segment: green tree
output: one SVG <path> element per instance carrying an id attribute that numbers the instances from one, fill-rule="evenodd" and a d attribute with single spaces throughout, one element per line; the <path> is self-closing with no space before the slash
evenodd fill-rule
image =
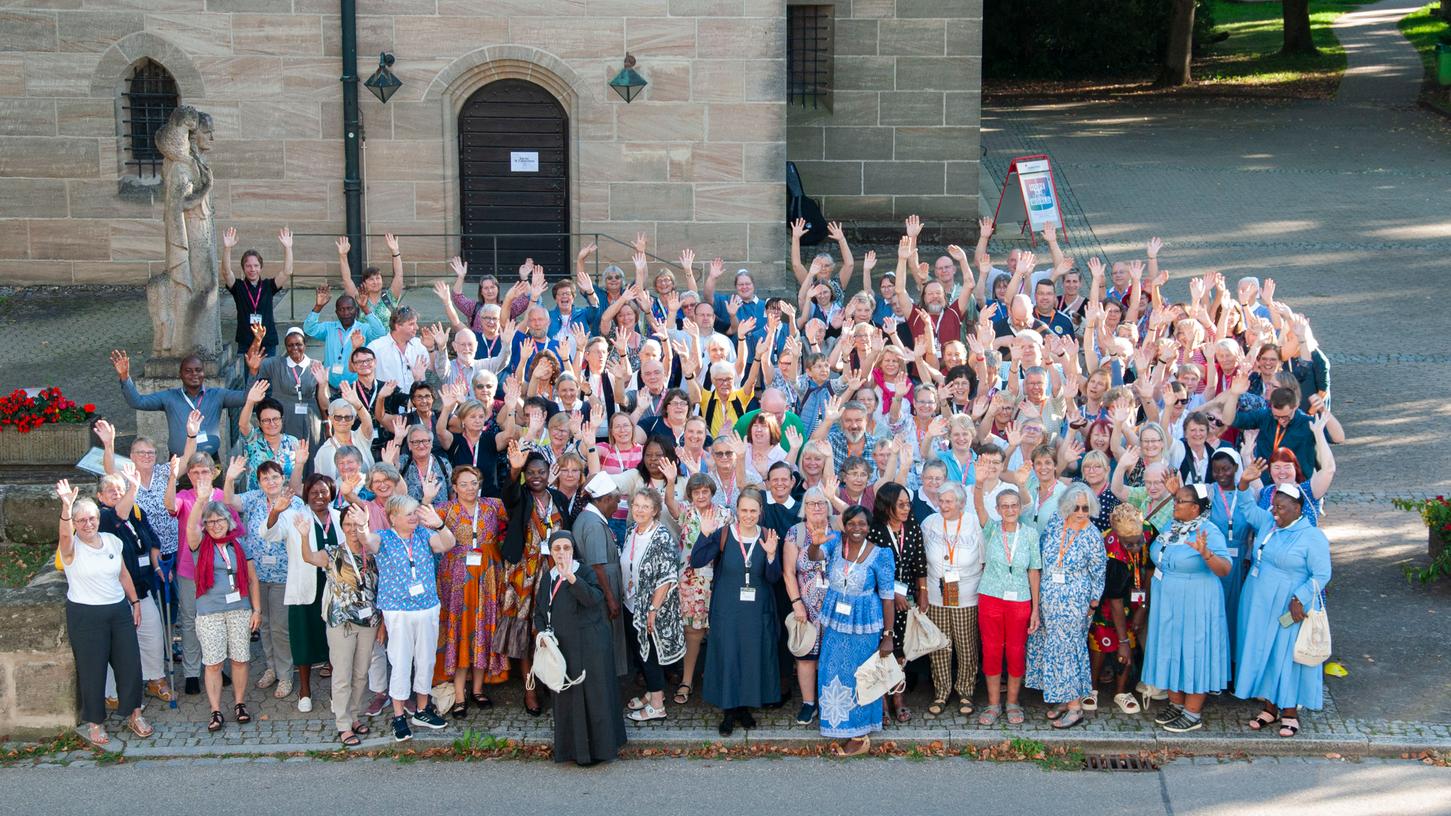
<path id="1" fill-rule="evenodd" d="M 1312 39 L 1309 8 L 1309 0 L 1282 0 L 1283 39 L 1282 54 L 1314 55 L 1319 53 Z"/>
<path id="2" fill-rule="evenodd" d="M 1191 67 L 1194 39 L 1194 23 L 1196 0 L 1172 0 L 1172 5 L 1164 62 L 1161 67 L 1158 80 L 1159 84 L 1167 86 L 1180 86 L 1189 84 L 1192 80 Z"/>

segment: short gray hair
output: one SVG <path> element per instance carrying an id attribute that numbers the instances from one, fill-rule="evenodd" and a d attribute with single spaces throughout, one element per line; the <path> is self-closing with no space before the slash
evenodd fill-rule
<path id="1" fill-rule="evenodd" d="M 950 481 L 943 484 L 938 493 L 939 499 L 945 495 L 954 495 L 964 507 L 966 504 L 966 492 L 962 485 L 954 481 Z"/>
<path id="2" fill-rule="evenodd" d="M 1101 506 L 1098 498 L 1086 484 L 1081 482 L 1072 482 L 1058 500 L 1058 515 L 1066 520 L 1081 496 L 1086 500 L 1089 516 L 1093 517 L 1099 515 L 1101 511 Z"/>
<path id="3" fill-rule="evenodd" d="M 361 469 L 364 460 L 360 449 L 351 445 L 345 445 L 335 450 L 333 459 L 335 467 L 338 462 L 347 459 L 351 459 L 357 463 Z"/>
<path id="4" fill-rule="evenodd" d="M 391 520 L 395 515 L 411 513 L 420 506 L 420 503 L 405 493 L 396 495 L 390 497 L 386 503 L 386 515 Z"/>

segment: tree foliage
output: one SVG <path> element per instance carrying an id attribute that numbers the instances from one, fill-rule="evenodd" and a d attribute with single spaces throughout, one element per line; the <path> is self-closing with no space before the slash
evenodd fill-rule
<path id="1" fill-rule="evenodd" d="M 1170 33 L 1172 4 L 1163 0 L 984 0 L 984 75 L 993 78 L 1061 78 L 1113 76 L 1154 70 L 1163 64 Z M 1206 41 L 1214 25 L 1210 0 L 1196 0 L 1195 43 Z"/>

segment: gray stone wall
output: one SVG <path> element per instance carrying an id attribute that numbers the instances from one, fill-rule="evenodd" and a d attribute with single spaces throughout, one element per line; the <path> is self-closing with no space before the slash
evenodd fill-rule
<path id="1" fill-rule="evenodd" d="M 789 107 L 787 118 L 788 158 L 798 164 L 808 194 L 819 200 L 827 217 L 855 222 L 895 222 L 914 212 L 933 222 L 970 221 L 978 216 L 978 195 L 982 0 L 817 0 L 834 6 L 834 79 L 831 110 Z"/>

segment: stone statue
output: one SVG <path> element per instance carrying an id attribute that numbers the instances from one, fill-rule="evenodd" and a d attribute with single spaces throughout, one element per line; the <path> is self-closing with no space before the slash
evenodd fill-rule
<path id="1" fill-rule="evenodd" d="M 152 276 L 147 285 L 148 305 L 154 328 L 154 357 L 175 359 L 197 352 L 205 360 L 216 360 L 222 351 L 218 307 L 218 260 L 213 212 L 210 200 L 213 178 L 205 157 L 213 138 L 211 116 L 187 105 L 174 110 L 165 125 L 156 132 L 155 143 L 164 160 L 162 169 L 163 211 L 166 244 L 164 272 Z"/>

